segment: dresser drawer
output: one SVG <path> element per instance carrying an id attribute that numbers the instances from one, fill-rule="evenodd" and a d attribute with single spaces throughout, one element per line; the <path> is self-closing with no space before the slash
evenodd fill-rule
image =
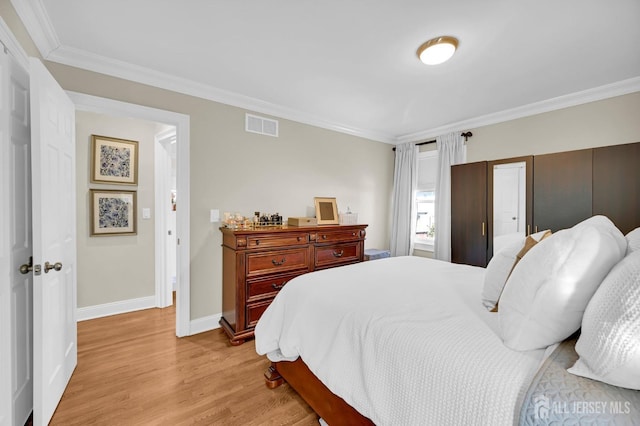
<path id="1" fill-rule="evenodd" d="M 296 233 L 288 233 L 281 235 L 252 235 L 247 237 L 247 248 L 252 249 L 268 248 L 287 247 L 298 245 L 304 245 L 309 243 L 309 233 L 305 232 L 298 232 Z"/>
<path id="2" fill-rule="evenodd" d="M 353 242 L 351 243 L 336 244 L 316 247 L 315 254 L 315 264 L 316 268 L 322 268 L 334 266 L 341 264 L 353 263 L 361 260 L 361 242 Z"/>
<path id="3" fill-rule="evenodd" d="M 358 241 L 364 237 L 360 235 L 361 231 L 354 229 L 353 230 L 329 231 L 324 232 L 320 231 L 317 234 L 316 239 L 316 243 L 318 244 L 335 242 L 354 241 Z"/>
<path id="4" fill-rule="evenodd" d="M 285 250 L 277 250 L 247 254 L 247 278 L 264 275 L 264 274 L 281 273 L 293 271 L 309 271 L 309 249 L 305 246 L 304 248 Z"/>
<path id="5" fill-rule="evenodd" d="M 271 298 L 264 301 L 256 303 L 248 304 L 246 306 L 246 322 L 247 327 L 254 327 L 257 323 L 261 316 L 271 303 L 273 299 Z"/>
<path id="6" fill-rule="evenodd" d="M 247 290 L 246 294 L 247 302 L 252 302 L 268 298 L 274 298 L 277 293 L 282 289 L 287 282 L 301 274 L 300 272 L 291 274 L 271 276 L 250 280 L 247 281 Z"/>

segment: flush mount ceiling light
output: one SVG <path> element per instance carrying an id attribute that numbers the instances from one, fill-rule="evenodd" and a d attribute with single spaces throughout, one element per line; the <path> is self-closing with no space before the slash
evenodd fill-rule
<path id="1" fill-rule="evenodd" d="M 431 65 L 435 65 L 443 63 L 452 57 L 458 45 L 458 41 L 456 38 L 449 36 L 442 36 L 430 40 L 422 44 L 417 51 L 417 55 L 424 64 Z"/>

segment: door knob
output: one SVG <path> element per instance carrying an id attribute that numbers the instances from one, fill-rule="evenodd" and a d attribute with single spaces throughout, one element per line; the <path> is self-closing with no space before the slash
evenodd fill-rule
<path id="1" fill-rule="evenodd" d="M 53 265 L 51 264 L 47 261 L 44 265 L 44 272 L 47 273 L 52 269 L 53 269 L 56 271 L 60 271 L 62 268 L 62 264 L 61 262 L 57 262 L 54 264 Z"/>
<path id="2" fill-rule="evenodd" d="M 26 264 L 22 264 L 19 269 L 20 273 L 23 274 L 27 274 L 33 270 L 33 259 L 30 255 L 29 262 Z"/>
<path id="3" fill-rule="evenodd" d="M 40 275 L 41 271 L 41 265 L 33 265 L 33 258 L 31 255 L 27 264 L 22 264 L 19 268 L 20 273 L 23 274 L 27 274 L 32 271 L 33 271 L 35 275 Z"/>

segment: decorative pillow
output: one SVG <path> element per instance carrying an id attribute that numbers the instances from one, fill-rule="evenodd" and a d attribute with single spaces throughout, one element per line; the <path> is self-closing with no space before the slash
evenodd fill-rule
<path id="1" fill-rule="evenodd" d="M 517 240 L 507 245 L 497 252 L 494 255 L 487 266 L 485 276 L 482 298 L 483 305 L 489 310 L 494 311 L 505 284 L 516 263 L 519 261 L 518 256 L 525 256 L 522 252 L 527 245 L 526 241 L 532 240 L 537 242 L 551 232 L 547 230 L 528 236 L 527 238 L 521 237 Z"/>
<path id="2" fill-rule="evenodd" d="M 544 348 L 568 337 L 580 327 L 584 311 L 590 299 L 612 267 L 625 256 L 627 242 L 624 236 L 609 219 L 603 216 L 594 216 L 569 229 L 559 231 L 535 245 L 515 267 L 507 282 L 500 300 L 499 322 L 504 343 L 510 348 L 521 351 Z"/>
<path id="3" fill-rule="evenodd" d="M 568 371 L 573 374 L 589 378 L 613 385 L 632 389 L 640 390 L 640 251 L 636 250 L 627 256 L 613 268 L 596 292 L 586 308 L 582 322 L 581 334 L 576 345 L 576 351 L 580 357 Z"/>
<path id="4" fill-rule="evenodd" d="M 627 255 L 633 252 L 640 250 L 640 227 L 639 227 L 630 232 L 626 235 L 626 239 L 628 243 L 627 254 Z"/>

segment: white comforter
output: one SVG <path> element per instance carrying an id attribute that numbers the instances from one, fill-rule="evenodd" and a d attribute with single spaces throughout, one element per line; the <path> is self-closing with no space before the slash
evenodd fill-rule
<path id="1" fill-rule="evenodd" d="M 300 356 L 312 371 L 328 388 L 378 425 L 431 425 L 512 424 L 521 398 L 543 357 L 544 351 L 516 352 L 504 346 L 499 336 L 497 317 L 482 306 L 481 297 L 484 269 L 416 257 L 394 257 L 305 274 L 289 282 L 262 316 L 255 330 L 256 351 L 273 361 L 294 360 Z"/>

